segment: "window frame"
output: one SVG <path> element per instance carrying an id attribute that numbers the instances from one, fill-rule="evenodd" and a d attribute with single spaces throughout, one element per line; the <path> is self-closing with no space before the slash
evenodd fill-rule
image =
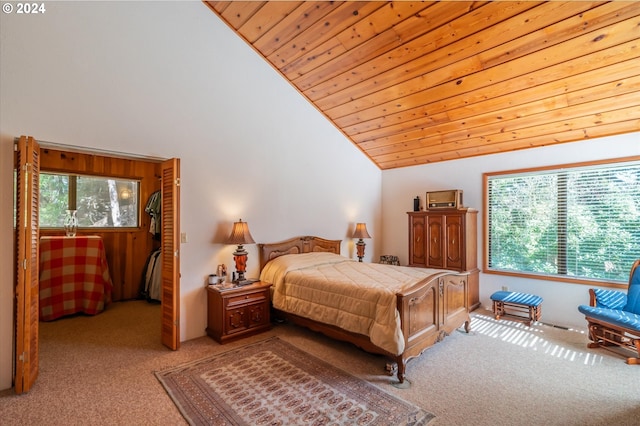
<path id="1" fill-rule="evenodd" d="M 483 269 L 483 273 L 488 274 L 508 276 L 539 280 L 559 282 L 574 284 L 606 287 L 622 289 L 626 289 L 629 281 L 623 282 L 616 280 L 611 280 L 582 277 L 577 277 L 555 274 L 548 274 L 525 271 L 520 271 L 496 269 L 489 267 L 489 234 L 490 230 L 489 215 L 489 180 L 493 177 L 505 175 L 515 175 L 536 174 L 550 171 L 602 166 L 612 166 L 622 163 L 627 163 L 640 162 L 640 156 L 631 156 L 593 161 L 571 163 L 536 167 L 501 171 L 487 172 L 483 173 Z"/>

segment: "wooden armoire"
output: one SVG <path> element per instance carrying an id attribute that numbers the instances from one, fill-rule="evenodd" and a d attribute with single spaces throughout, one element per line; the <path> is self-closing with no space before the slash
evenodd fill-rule
<path id="1" fill-rule="evenodd" d="M 477 210 L 466 208 L 459 209 L 442 209 L 413 212 L 408 212 L 409 226 L 409 266 L 439 269 L 446 269 L 469 272 L 468 287 L 468 299 L 470 311 L 480 306 L 479 295 L 479 270 L 477 266 Z"/>

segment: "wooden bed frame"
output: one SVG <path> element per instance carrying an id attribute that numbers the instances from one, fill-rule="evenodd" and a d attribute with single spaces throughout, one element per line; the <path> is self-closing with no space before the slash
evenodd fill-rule
<path id="1" fill-rule="evenodd" d="M 468 299 L 468 283 L 470 272 L 443 271 L 435 273 L 416 284 L 402 293 L 397 293 L 397 308 L 400 314 L 402 332 L 405 339 L 405 350 L 398 356 L 374 345 L 367 336 L 350 332 L 337 327 L 280 311 L 275 310 L 275 316 L 324 334 L 332 338 L 352 343 L 368 352 L 385 355 L 392 361 L 386 367 L 390 375 L 396 372 L 400 383 L 404 382 L 407 362 L 411 359 L 417 357 L 428 348 L 442 339 L 464 324 L 465 330 L 468 334 L 470 327 L 470 321 Z M 328 252 L 340 254 L 341 240 L 329 240 L 313 236 L 303 236 L 272 244 L 259 244 L 260 260 L 260 271 L 272 259 L 282 255 L 315 252 Z"/>

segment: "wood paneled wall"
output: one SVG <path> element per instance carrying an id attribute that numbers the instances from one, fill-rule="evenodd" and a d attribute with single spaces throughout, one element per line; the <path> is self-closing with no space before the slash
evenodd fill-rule
<path id="1" fill-rule="evenodd" d="M 46 148 L 41 148 L 41 159 L 40 168 L 41 172 L 61 172 L 140 180 L 140 227 L 135 229 L 117 230 L 91 229 L 79 228 L 78 235 L 97 235 L 103 238 L 107 258 L 114 287 L 112 297 L 114 301 L 139 298 L 139 290 L 147 257 L 151 251 L 159 246 L 159 241 L 154 241 L 149 231 L 150 217 L 143 210 L 150 195 L 155 191 L 160 189 L 161 179 L 160 162 L 137 159 L 128 159 L 83 153 L 69 152 Z M 41 230 L 39 235 L 63 235 L 63 230 Z"/>

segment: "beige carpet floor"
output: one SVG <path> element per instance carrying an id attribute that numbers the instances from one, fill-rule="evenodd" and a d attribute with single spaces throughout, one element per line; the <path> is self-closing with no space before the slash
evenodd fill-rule
<path id="1" fill-rule="evenodd" d="M 435 414 L 433 425 L 640 425 L 640 366 L 627 366 L 622 358 L 607 351 L 586 349 L 586 334 L 537 324 L 532 327 L 506 321 L 495 322 L 487 311 L 473 312 L 472 333 L 456 332 L 409 363 L 407 377 L 411 382 L 410 389 L 398 389 L 392 385 L 395 379 L 384 374 L 384 358 L 365 353 L 349 344 L 336 342 L 304 329 L 288 325 L 278 325 L 268 332 L 222 346 L 207 337 L 184 342 L 178 352 L 169 351 L 160 344 L 159 306 L 138 301 L 112 304 L 103 314 L 93 317 L 78 316 L 40 325 L 40 374 L 34 387 L 27 395 L 15 396 L 11 390 L 0 392 L 0 425 L 180 425 L 186 423 L 152 372 L 269 337 L 276 336 Z"/>

